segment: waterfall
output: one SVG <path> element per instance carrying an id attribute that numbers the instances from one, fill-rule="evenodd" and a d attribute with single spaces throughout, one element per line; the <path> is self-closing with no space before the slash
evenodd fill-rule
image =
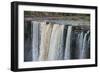
<path id="1" fill-rule="evenodd" d="M 39 44 L 38 35 L 39 37 L 38 33 L 39 35 L 39 22 L 35 21 L 32 21 L 33 27 L 33 32 L 32 45 L 32 57 L 33 61 L 37 61 L 38 60 L 38 56 L 39 52 L 38 53 L 39 50 L 39 46 L 38 48 Z"/>
<path id="2" fill-rule="evenodd" d="M 79 60 L 82 56 L 81 55 L 82 51 L 83 43 L 84 34 L 82 30 L 80 34 L 79 32 L 79 42 L 78 40 L 79 45 L 76 45 L 79 47 L 78 52 L 79 54 L 78 56 Z"/>
<path id="3" fill-rule="evenodd" d="M 87 33 L 85 33 L 83 40 L 83 46 L 81 51 L 82 51 L 80 55 L 81 58 L 86 58 L 86 52 L 88 48 L 87 47 L 88 43 L 87 38 L 87 34 L 88 36 L 89 32 L 88 30 Z"/>
<path id="4" fill-rule="evenodd" d="M 52 31 L 53 25 L 51 23 L 47 24 L 45 23 L 41 23 L 41 37 L 40 50 L 39 60 L 47 60 L 48 58 L 48 51 L 50 43 L 50 39 Z"/>
<path id="5" fill-rule="evenodd" d="M 62 49 L 63 45 L 62 47 L 63 43 L 63 37 L 64 25 L 54 24 L 51 36 L 50 42 L 50 46 L 48 56 L 48 60 L 62 60 L 63 58 L 63 47 Z"/>
<path id="6" fill-rule="evenodd" d="M 64 59 L 70 59 L 71 55 L 70 54 L 70 44 L 71 36 L 72 26 L 68 26 L 67 32 L 66 43 L 65 52 Z"/>
<path id="7" fill-rule="evenodd" d="M 51 22 L 53 23 L 51 23 L 46 21 L 41 22 L 43 21 L 32 21 L 32 25 L 31 25 L 32 27 L 31 28 L 32 30 L 27 29 L 31 27 L 27 27 L 30 25 L 25 26 L 28 28 L 24 30 L 29 33 L 24 34 L 27 36 L 28 35 L 27 39 L 23 42 L 26 42 L 24 43 L 25 47 L 24 46 L 25 51 L 23 52 L 25 52 L 24 57 L 26 58 L 23 60 L 27 61 L 31 61 L 29 60 L 36 61 L 40 61 L 57 60 L 62 60 L 79 59 L 85 59 L 90 58 L 90 30 L 85 29 L 87 30 L 81 29 L 81 27 L 79 26 L 73 26 L 56 23 Z"/>

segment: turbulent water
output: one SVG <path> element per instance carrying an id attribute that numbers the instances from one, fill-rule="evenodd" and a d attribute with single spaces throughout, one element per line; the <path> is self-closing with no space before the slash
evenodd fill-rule
<path id="1" fill-rule="evenodd" d="M 82 26 L 77 26 L 70 25 L 66 23 L 60 23 L 56 21 L 58 23 L 53 22 L 49 21 L 51 22 L 44 21 L 40 22 L 42 21 L 31 21 L 30 25 L 28 21 L 26 24 L 27 26 L 24 27 L 24 33 L 25 31 L 24 36 L 25 36 L 24 39 L 24 61 L 40 61 L 57 60 L 61 60 L 78 59 L 85 59 L 90 58 L 90 29 L 88 29 L 86 28 L 90 26 L 84 26 L 86 25 Z"/>

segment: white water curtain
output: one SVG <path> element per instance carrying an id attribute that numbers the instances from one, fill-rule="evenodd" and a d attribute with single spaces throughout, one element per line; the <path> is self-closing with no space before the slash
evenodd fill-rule
<path id="1" fill-rule="evenodd" d="M 32 59 L 33 61 L 37 61 L 39 56 L 39 51 L 38 53 L 39 49 L 39 46 L 38 48 L 39 44 L 38 38 L 39 34 L 39 22 L 35 21 L 32 22 L 33 26 L 33 33 L 32 46 Z"/>
<path id="2" fill-rule="evenodd" d="M 87 31 L 84 36 L 83 41 L 83 46 L 80 54 L 80 58 L 86 58 L 87 54 L 86 56 L 86 51 L 88 48 L 87 49 L 88 43 L 87 36 L 89 33 L 89 31 Z"/>
<path id="3" fill-rule="evenodd" d="M 70 43 L 71 39 L 71 36 L 72 26 L 68 26 L 67 34 L 66 41 L 65 53 L 64 58 L 64 59 L 68 60 L 66 59 L 70 59 L 71 55 L 70 57 L 71 53 L 70 55 L 70 51 L 71 47 L 70 49 L 71 44 L 70 46 L 71 42 Z"/>
<path id="4" fill-rule="evenodd" d="M 63 43 L 63 37 L 64 25 L 54 24 L 51 37 L 50 42 L 50 44 L 48 56 L 48 60 L 62 60 L 63 58 L 63 47 L 62 49 L 63 45 L 62 47 Z"/>
<path id="5" fill-rule="evenodd" d="M 41 36 L 40 49 L 40 53 L 39 51 L 40 55 L 39 53 L 39 58 L 40 62 L 42 60 L 48 60 L 48 53 L 50 45 L 50 40 L 53 27 L 53 25 L 49 23 L 50 24 L 46 24 L 46 22 L 42 22 L 44 23 L 41 23 L 40 27 L 41 25 Z"/>
<path id="6" fill-rule="evenodd" d="M 77 56 L 77 58 L 73 58 L 76 59 L 83 59 L 90 58 L 89 56 L 90 50 L 89 52 L 90 48 L 90 31 L 88 30 L 83 30 L 83 28 L 80 32 L 80 30 L 77 31 L 73 30 L 73 27 L 78 27 L 76 26 L 72 26 L 71 24 L 71 26 L 63 24 L 53 23 L 52 23 L 45 21 L 32 21 L 32 34 L 31 32 L 32 38 L 32 61 L 41 61 L 56 60 L 66 60 L 73 59 L 72 57 Z M 65 34 L 64 30 L 68 31 Z M 75 42 L 72 42 L 73 38 Z M 74 33 L 77 32 L 76 34 L 71 34 Z M 72 37 L 76 35 L 77 35 L 76 37 Z M 72 44 L 74 44 L 73 48 L 72 45 Z M 65 27 L 66 25 L 67 29 Z M 63 35 L 67 34 L 66 35 L 66 36 Z M 65 38 L 65 39 L 62 38 L 66 37 Z"/>

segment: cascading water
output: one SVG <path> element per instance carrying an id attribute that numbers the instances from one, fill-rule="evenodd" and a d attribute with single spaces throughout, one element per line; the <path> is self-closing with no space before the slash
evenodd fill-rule
<path id="1" fill-rule="evenodd" d="M 81 51 L 82 51 L 80 55 L 80 58 L 86 58 L 86 51 L 88 48 L 87 47 L 88 41 L 87 40 L 87 36 L 89 33 L 89 31 L 87 31 L 84 36 L 83 41 L 83 46 Z"/>
<path id="2" fill-rule="evenodd" d="M 85 30 L 85 33 L 83 29 L 80 30 L 81 27 L 77 26 L 69 25 L 50 23 L 44 22 L 44 20 L 42 24 L 42 22 L 34 21 L 32 21 L 32 31 L 31 36 L 32 34 L 32 39 L 31 41 L 29 36 L 28 40 L 29 38 L 28 42 L 25 42 L 25 48 L 27 48 L 27 50 L 25 50 L 25 57 L 26 61 L 31 58 L 31 49 L 32 51 L 32 61 L 39 61 L 56 60 L 61 60 L 78 59 L 83 59 L 90 58 L 90 32 L 89 30 Z M 65 26 L 66 26 L 66 30 L 65 30 Z M 29 31 L 29 30 L 30 29 L 26 30 Z M 30 46 L 31 44 L 32 48 Z M 67 31 L 65 32 L 63 31 Z"/>
<path id="3" fill-rule="evenodd" d="M 39 50 L 39 46 L 38 48 L 39 42 L 38 38 L 39 34 L 38 36 L 39 32 L 39 22 L 35 21 L 32 22 L 33 26 L 33 32 L 32 45 L 32 57 L 33 61 L 37 61 L 38 60 L 39 52 L 38 53 Z"/>
<path id="4" fill-rule="evenodd" d="M 66 39 L 66 43 L 65 52 L 64 59 L 70 59 L 70 42 L 71 38 L 72 26 L 68 26 L 67 35 Z"/>
<path id="5" fill-rule="evenodd" d="M 42 26 L 41 31 L 41 39 L 40 48 L 41 52 L 40 50 L 39 60 L 48 60 L 48 51 L 50 44 L 50 39 L 52 31 L 53 25 L 51 24 L 41 23 L 41 28 Z"/>
<path id="6" fill-rule="evenodd" d="M 48 60 L 62 60 L 63 58 L 63 53 L 62 55 L 63 52 L 63 48 L 62 47 L 63 43 L 62 45 L 63 41 L 63 35 L 64 25 L 54 24 L 51 37 L 50 44 L 49 52 L 48 56 Z"/>
<path id="7" fill-rule="evenodd" d="M 78 50 L 79 56 L 79 60 L 81 57 L 82 49 L 83 45 L 83 41 L 84 35 L 83 30 L 79 35 L 79 42 L 78 40 L 79 44 L 79 52 Z"/>

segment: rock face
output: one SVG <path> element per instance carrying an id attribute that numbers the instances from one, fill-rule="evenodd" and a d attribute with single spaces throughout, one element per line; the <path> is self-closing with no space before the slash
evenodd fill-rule
<path id="1" fill-rule="evenodd" d="M 89 24 L 86 23 L 82 24 L 75 24 L 77 23 L 76 21 L 74 26 L 74 22 L 68 23 L 68 19 L 67 22 L 63 20 L 49 20 L 51 21 L 47 20 L 47 21 L 42 20 L 38 21 L 34 20 L 34 21 L 25 22 L 24 31 L 24 60 L 25 62 L 30 61 L 41 61 L 58 60 L 62 60 L 79 59 L 85 59 L 90 58 L 90 28 Z"/>

